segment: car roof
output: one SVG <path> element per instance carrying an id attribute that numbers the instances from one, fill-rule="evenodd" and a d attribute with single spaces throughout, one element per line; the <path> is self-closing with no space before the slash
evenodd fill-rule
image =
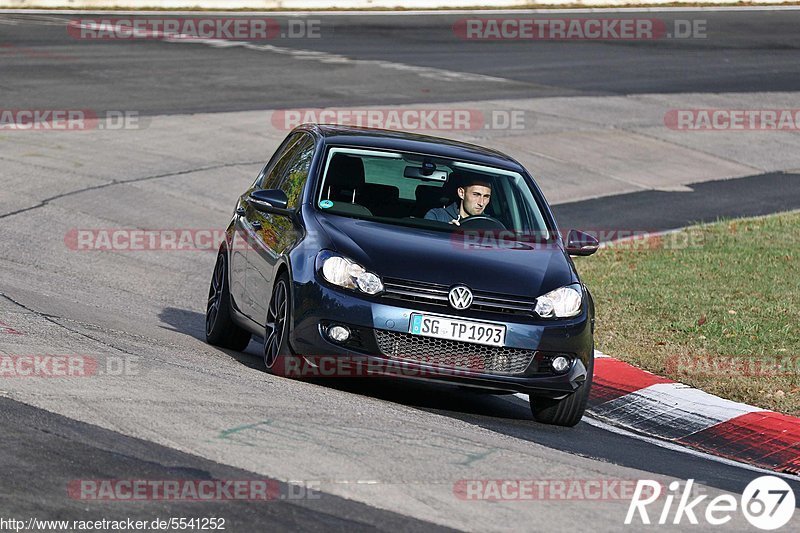
<path id="1" fill-rule="evenodd" d="M 523 173 L 525 169 L 512 158 L 501 152 L 480 146 L 444 138 L 398 131 L 333 124 L 302 124 L 295 129 L 313 132 L 323 137 L 326 145 L 346 146 L 423 153 L 450 159 L 464 160 Z"/>

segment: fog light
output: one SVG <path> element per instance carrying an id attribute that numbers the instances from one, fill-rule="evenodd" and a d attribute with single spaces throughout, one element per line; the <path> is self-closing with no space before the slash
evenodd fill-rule
<path id="1" fill-rule="evenodd" d="M 566 357 L 562 356 L 558 356 L 553 359 L 551 364 L 553 369 L 556 373 L 562 373 L 566 371 L 569 367 L 571 361 Z"/>
<path id="2" fill-rule="evenodd" d="M 339 343 L 347 341 L 350 335 L 349 329 L 343 326 L 339 325 L 330 326 L 327 330 L 327 334 L 330 339 L 334 341 Z"/>

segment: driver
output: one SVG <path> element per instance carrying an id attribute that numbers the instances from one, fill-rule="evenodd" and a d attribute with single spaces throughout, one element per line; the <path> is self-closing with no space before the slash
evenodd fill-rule
<path id="1" fill-rule="evenodd" d="M 482 215 L 489 203 L 491 198 L 491 184 L 487 181 L 477 178 L 473 178 L 464 182 L 456 191 L 461 202 L 454 202 L 447 207 L 433 208 L 426 213 L 424 218 L 430 220 L 435 220 L 451 224 L 460 225 L 460 220 L 471 216 Z"/>

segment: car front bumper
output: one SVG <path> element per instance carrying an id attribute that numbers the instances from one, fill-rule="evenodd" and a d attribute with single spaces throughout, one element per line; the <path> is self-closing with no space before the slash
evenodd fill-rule
<path id="1" fill-rule="evenodd" d="M 515 392 L 558 398 L 573 392 L 584 384 L 593 360 L 593 320 L 585 298 L 582 313 L 573 318 L 555 321 L 538 320 L 533 317 L 506 316 L 484 313 L 457 314 L 452 309 L 423 304 L 408 306 L 406 302 L 363 295 L 313 282 L 293 286 L 294 318 L 290 332 L 290 344 L 296 356 L 303 359 L 302 367 L 310 377 L 378 376 L 382 375 L 441 381 L 498 392 Z M 413 346 L 416 340 L 430 341 L 430 337 L 412 336 L 408 333 L 411 315 L 416 312 L 450 316 L 454 318 L 489 322 L 506 325 L 507 330 L 505 348 L 501 353 L 511 353 L 515 357 L 530 357 L 528 363 L 516 366 L 512 373 L 491 367 L 497 360 L 492 347 L 476 348 L 482 355 L 487 353 L 484 366 L 480 356 L 470 356 L 468 364 L 439 361 L 434 347 L 426 357 L 407 358 L 403 348 L 394 351 L 387 349 L 387 338 L 406 347 Z M 326 328 L 333 324 L 340 324 L 357 333 L 357 342 L 335 343 L 326 336 Z M 556 354 L 568 354 L 574 361 L 564 373 L 555 373 L 546 362 Z M 458 341 L 445 341 L 463 346 L 469 351 L 475 351 L 476 346 Z"/>

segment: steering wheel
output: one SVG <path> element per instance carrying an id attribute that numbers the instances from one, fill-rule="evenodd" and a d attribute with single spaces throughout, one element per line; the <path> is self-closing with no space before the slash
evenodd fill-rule
<path id="1" fill-rule="evenodd" d="M 491 230 L 505 230 L 507 229 L 503 223 L 497 219 L 485 214 L 470 216 L 460 221 L 460 227 L 468 229 Z"/>

